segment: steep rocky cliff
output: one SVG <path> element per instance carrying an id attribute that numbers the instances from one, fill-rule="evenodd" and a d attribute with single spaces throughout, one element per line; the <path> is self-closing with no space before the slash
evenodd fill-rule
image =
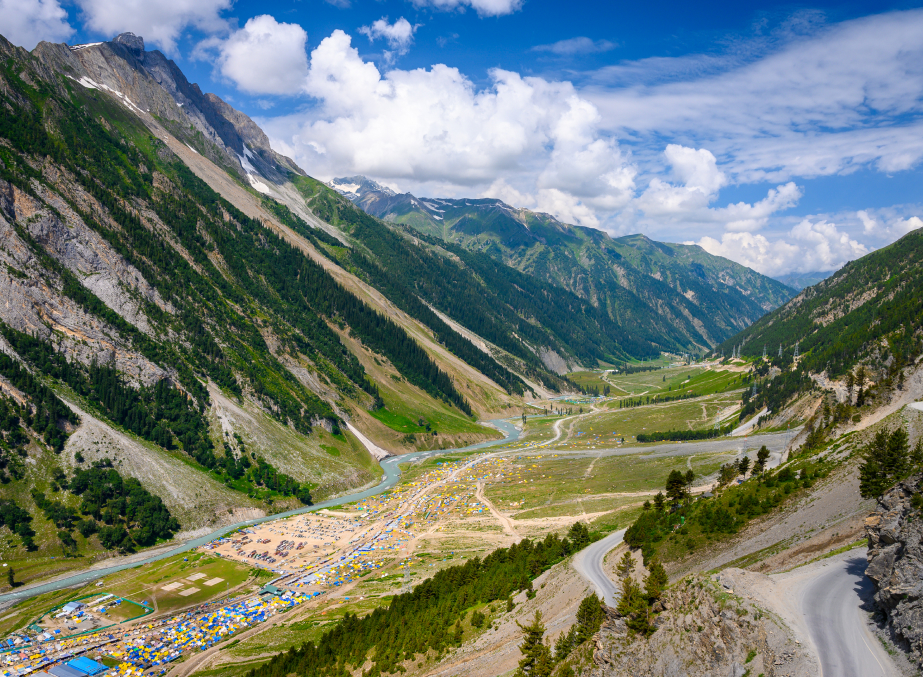
<path id="1" fill-rule="evenodd" d="M 42 42 L 32 52 L 41 62 L 55 71 L 65 73 L 86 87 L 93 87 L 118 95 L 128 106 L 155 116 L 178 138 L 226 169 L 251 182 L 262 180 L 274 184 L 285 184 L 290 174 L 299 175 L 304 174 L 293 161 L 273 151 L 265 134 L 248 116 L 234 109 L 214 94 L 204 94 L 197 84 L 190 83 L 175 63 L 156 50 L 146 52 L 143 38 L 130 33 L 123 33 L 109 42 L 72 46 Z"/>
<path id="2" fill-rule="evenodd" d="M 594 664 L 589 673 L 592 677 L 698 677 L 760 675 L 769 677 L 817 675 L 815 660 L 808 651 L 799 645 L 789 628 L 774 613 L 769 613 L 735 588 L 738 583 L 732 568 L 715 578 L 698 575 L 688 577 L 669 589 L 655 607 L 656 615 L 653 621 L 656 630 L 647 638 L 630 632 L 621 618 L 611 614 L 595 638 Z"/>
<path id="3" fill-rule="evenodd" d="M 867 519 L 866 526 L 869 542 L 867 575 L 876 585 L 875 603 L 884 614 L 895 638 L 902 644 L 919 667 L 923 667 L 923 492 L 923 474 L 918 474 L 897 484 L 880 498 L 875 512 Z"/>

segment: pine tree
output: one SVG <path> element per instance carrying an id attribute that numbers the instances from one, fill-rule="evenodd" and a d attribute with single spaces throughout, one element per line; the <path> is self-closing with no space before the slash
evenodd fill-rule
<path id="1" fill-rule="evenodd" d="M 913 459 L 910 451 L 907 433 L 901 427 L 889 433 L 883 430 L 878 432 L 872 442 L 864 448 L 864 460 L 860 468 L 860 494 L 866 498 L 877 498 L 897 482 L 909 475 L 913 468 Z"/>
<path id="2" fill-rule="evenodd" d="M 654 500 L 655 509 L 659 512 L 663 512 L 664 508 L 665 498 L 663 492 L 659 492 L 655 495 Z"/>
<path id="3" fill-rule="evenodd" d="M 761 473 L 765 468 L 771 453 L 767 447 L 764 445 L 757 451 L 757 460 L 754 468 L 755 472 Z"/>
<path id="4" fill-rule="evenodd" d="M 555 661 L 561 661 L 568 657 L 577 643 L 577 627 L 575 624 L 567 633 L 562 632 L 555 643 L 554 654 Z"/>
<path id="5" fill-rule="evenodd" d="M 591 594 L 582 600 L 576 615 L 577 627 L 577 643 L 580 644 L 588 640 L 599 630 L 605 617 L 605 612 L 601 602 L 595 594 Z"/>
<path id="6" fill-rule="evenodd" d="M 10 587 L 16 587 L 15 580 L 15 573 L 13 567 L 9 565 L 7 573 L 7 580 Z"/>
<path id="7" fill-rule="evenodd" d="M 649 631 L 647 603 L 641 588 L 631 577 L 623 578 L 621 596 L 616 610 L 619 615 L 626 619 L 626 625 L 633 631 L 645 634 Z"/>
<path id="8" fill-rule="evenodd" d="M 666 496 L 672 500 L 674 505 L 679 505 L 686 496 L 686 480 L 682 472 L 678 470 L 673 470 L 669 475 L 666 482 Z"/>
<path id="9" fill-rule="evenodd" d="M 634 560 L 629 551 L 626 551 L 618 563 L 617 570 L 619 577 L 623 579 L 629 577 L 635 566 Z"/>
<path id="10" fill-rule="evenodd" d="M 523 641 L 519 648 L 523 656 L 519 663 L 519 669 L 517 674 L 529 677 L 549 677 L 553 663 L 548 646 L 543 643 L 545 628 L 541 621 L 541 611 L 536 611 L 532 623 L 526 626 L 521 625 L 517 620 L 517 624 L 523 633 Z"/>
<path id="11" fill-rule="evenodd" d="M 740 474 L 744 475 L 748 472 L 751 462 L 749 456 L 744 456 L 739 459 L 737 466 Z"/>
<path id="12" fill-rule="evenodd" d="M 667 574 L 663 566 L 656 557 L 649 565 L 649 574 L 645 579 L 645 594 L 649 602 L 652 603 L 659 598 L 669 582 Z"/>

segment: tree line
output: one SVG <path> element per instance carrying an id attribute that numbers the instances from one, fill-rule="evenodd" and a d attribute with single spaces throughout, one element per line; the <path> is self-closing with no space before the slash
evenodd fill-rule
<path id="1" fill-rule="evenodd" d="M 727 435 L 734 429 L 733 425 L 701 430 L 681 430 L 661 432 L 642 433 L 638 433 L 636 437 L 637 441 L 643 443 L 647 442 L 670 441 L 690 441 L 710 439 Z"/>
<path id="2" fill-rule="evenodd" d="M 590 537 L 582 525 L 563 539 L 553 534 L 540 541 L 524 540 L 507 548 L 497 549 L 482 559 L 474 558 L 462 564 L 440 570 L 431 578 L 419 584 L 410 592 L 395 596 L 387 606 L 377 608 L 362 618 L 347 612 L 342 621 L 313 641 L 280 654 L 248 673 L 249 677 L 280 677 L 295 674 L 305 677 L 346 674 L 370 660 L 371 664 L 362 674 L 372 677 L 400 671 L 402 662 L 432 651 L 439 655 L 464 641 L 460 620 L 471 606 L 505 600 L 520 590 L 532 591 L 532 579 L 580 548 L 568 537 L 573 535 L 578 542 L 588 542 Z"/>
<path id="3" fill-rule="evenodd" d="M 77 545 L 70 532 L 76 528 L 85 538 L 97 533 L 103 548 L 132 552 L 138 547 L 149 546 L 172 537 L 181 527 L 160 498 L 148 492 L 135 477 L 122 478 L 108 458 L 94 463 L 88 469 L 77 468 L 69 482 L 60 472 L 52 489 L 66 490 L 82 499 L 79 508 L 75 509 L 40 492 L 34 491 L 32 495 L 37 506 L 59 530 L 58 536 L 66 552 L 75 552 Z"/>

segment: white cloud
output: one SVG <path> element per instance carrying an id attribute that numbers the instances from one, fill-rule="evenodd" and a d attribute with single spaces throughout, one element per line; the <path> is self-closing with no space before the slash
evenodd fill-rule
<path id="1" fill-rule="evenodd" d="M 923 221 L 917 216 L 911 216 L 907 218 L 900 218 L 899 216 L 881 217 L 877 218 L 867 210 L 860 210 L 856 214 L 863 226 L 864 234 L 886 242 L 895 240 L 923 226 Z"/>
<path id="2" fill-rule="evenodd" d="M 657 220 L 661 223 L 688 224 L 715 224 L 731 231 L 754 231 L 764 226 L 772 215 L 794 206 L 802 196 L 802 190 L 792 182 L 768 190 L 766 198 L 752 204 L 741 202 L 718 208 L 708 206 L 717 198 L 719 190 L 727 183 L 726 175 L 718 166 L 715 156 L 706 149 L 694 149 L 671 143 L 664 151 L 664 156 L 671 167 L 672 174 L 682 184 L 674 184 L 655 177 L 650 182 L 647 189 L 633 202 L 633 207 L 641 211 L 648 220 Z"/>
<path id="3" fill-rule="evenodd" d="M 234 32 L 226 40 L 208 39 L 196 50 L 200 59 L 204 53 L 216 49 L 215 68 L 224 77 L 234 82 L 241 90 L 254 94 L 274 94 L 289 95 L 302 93 L 308 73 L 308 63 L 305 48 L 308 36 L 301 26 L 295 24 L 279 23 L 271 16 L 263 15 L 249 19 L 243 28 Z"/>
<path id="4" fill-rule="evenodd" d="M 395 53 L 399 55 L 406 54 L 413 40 L 413 36 L 418 26 L 410 24 L 403 16 L 392 24 L 388 24 L 388 17 L 383 17 L 370 25 L 361 27 L 358 31 L 367 36 L 370 42 L 374 42 L 377 38 L 384 38 Z"/>
<path id="5" fill-rule="evenodd" d="M 898 238 L 920 228 L 923 227 L 923 220 L 916 216 L 913 216 L 896 224 L 896 229 L 899 234 Z"/>
<path id="6" fill-rule="evenodd" d="M 0 0 L 0 33 L 11 42 L 31 51 L 39 41 L 62 42 L 69 38 L 74 32 L 68 21 L 67 13 L 56 0 Z"/>
<path id="7" fill-rule="evenodd" d="M 467 6 L 473 9 L 481 16 L 498 16 L 510 14 L 519 10 L 522 6 L 524 0 L 412 0 L 417 7 L 430 7 L 442 10 L 464 10 Z"/>
<path id="8" fill-rule="evenodd" d="M 599 226 L 599 220 L 596 212 L 575 196 L 555 188 L 548 188 L 539 190 L 535 206 L 536 211 L 552 214 L 565 223 L 570 223 L 595 228 Z"/>
<path id="9" fill-rule="evenodd" d="M 582 94 L 595 102 L 611 130 L 626 130 L 644 143 L 659 145 L 661 138 L 682 137 L 707 146 L 724 160 L 731 181 L 786 181 L 791 178 L 836 174 L 871 165 L 888 172 L 909 168 L 923 160 L 923 125 L 916 119 L 923 111 L 923 9 L 872 16 L 823 27 L 809 27 L 807 35 L 790 36 L 741 59 L 735 54 L 722 58 L 695 55 L 674 59 L 660 58 L 624 64 L 595 72 Z"/>
<path id="10" fill-rule="evenodd" d="M 282 140 L 308 172 L 325 178 L 359 173 L 385 179 L 419 182 L 446 182 L 470 196 L 472 186 L 489 185 L 502 175 L 523 195 L 534 194 L 534 204 L 559 216 L 597 225 L 601 214 L 626 204 L 633 197 L 635 171 L 614 140 L 598 133 L 600 118 L 594 106 L 578 96 L 572 85 L 531 78 L 498 69 L 490 72 L 490 86 L 480 90 L 455 68 L 437 64 L 428 69 L 380 71 L 374 64 L 362 60 L 347 34 L 337 30 L 312 52 L 304 90 L 319 103 L 308 111 L 269 121 L 264 125 L 273 138 Z"/>
<path id="11" fill-rule="evenodd" d="M 781 237 L 770 241 L 765 235 L 746 232 L 725 233 L 720 240 L 707 236 L 702 238 L 696 243 L 711 254 L 722 256 L 746 265 L 762 273 L 776 277 L 791 272 L 808 272 L 838 269 L 847 262 L 861 257 L 870 252 L 868 248 L 837 228 L 835 224 L 824 221 L 813 222 L 808 219 L 804 219 Z"/>
<path id="12" fill-rule="evenodd" d="M 363 61 L 345 33 L 336 31 L 313 50 L 307 63 L 292 69 L 312 103 L 302 111 L 262 123 L 276 143 L 319 178 L 362 173 L 418 193 L 456 197 L 480 193 L 520 206 L 551 212 L 563 220 L 625 233 L 642 231 L 665 240 L 694 239 L 713 250 L 768 272 L 826 269 L 889 242 L 923 223 L 914 212 L 855 214 L 815 217 L 798 222 L 783 213 L 798 203 L 804 191 L 793 179 L 844 173 L 871 166 L 887 173 L 913 167 L 923 156 L 923 9 L 870 17 L 828 26 L 815 22 L 777 38 L 737 49 L 732 56 L 697 55 L 624 64 L 583 77 L 579 85 L 495 69 L 485 85 L 476 85 L 458 69 L 441 64 L 407 71 Z M 361 30 L 372 40 L 383 39 L 393 50 L 406 49 L 415 34 L 410 22 L 382 19 Z M 720 198 L 726 186 L 759 182 L 771 185 L 762 199 L 729 204 Z M 607 47 L 577 38 L 533 49 L 563 55 Z M 466 0 L 419 0 L 424 5 L 446 9 L 479 6 Z M 515 12 L 520 2 L 499 1 L 481 14 Z"/>
<path id="13" fill-rule="evenodd" d="M 547 52 L 560 56 L 568 56 L 584 54 L 598 53 L 610 51 L 618 46 L 616 43 L 606 40 L 593 40 L 587 37 L 576 37 L 549 44 L 535 46 L 531 48 L 532 51 Z"/>
<path id="14" fill-rule="evenodd" d="M 234 0 L 75 0 L 83 11 L 82 15 L 87 27 L 111 37 L 121 32 L 130 31 L 142 36 L 146 42 L 156 44 L 168 53 L 176 52 L 176 42 L 182 31 L 191 26 L 203 31 L 212 33 L 227 30 L 228 22 L 219 15 L 232 6 Z"/>
<path id="15" fill-rule="evenodd" d="M 480 197 L 498 199 L 512 206 L 519 208 L 528 208 L 535 205 L 535 199 L 533 195 L 519 191 L 508 183 L 504 178 L 498 178 L 489 187 L 480 194 Z"/>
<path id="16" fill-rule="evenodd" d="M 767 191 L 767 197 L 751 205 L 743 202 L 729 205 L 723 208 L 714 210 L 717 218 L 725 222 L 727 229 L 731 231 L 754 231 L 765 225 L 771 215 L 787 209 L 796 205 L 802 195 L 802 190 L 792 182 L 774 188 Z"/>
<path id="17" fill-rule="evenodd" d="M 726 175 L 717 168 L 717 161 L 714 155 L 706 149 L 694 149 L 675 144 L 669 144 L 665 149 L 664 154 L 672 168 L 674 175 L 689 188 L 700 190 L 704 195 L 709 196 L 716 194 L 720 188 L 727 183 Z"/>

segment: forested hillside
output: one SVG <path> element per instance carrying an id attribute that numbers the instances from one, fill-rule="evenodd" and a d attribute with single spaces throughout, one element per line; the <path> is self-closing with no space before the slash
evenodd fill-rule
<path id="1" fill-rule="evenodd" d="M 353 430 L 360 430 L 387 451 L 442 448 L 496 436 L 475 419 L 521 405 L 536 393 L 577 390 L 563 375 L 577 366 L 623 365 L 667 351 L 712 346 L 714 331 L 694 317 L 701 311 L 715 318 L 740 299 L 723 291 L 706 303 L 710 287 L 694 287 L 682 271 L 699 257 L 641 239 L 597 270 L 645 271 L 600 293 L 592 269 L 587 289 L 537 274 L 542 264 L 507 266 L 493 253 L 372 217 L 274 151 L 256 123 L 213 95 L 203 95 L 162 53 L 145 51 L 142 38 L 125 33 L 112 42 L 75 46 L 41 43 L 31 54 L 1 39 L 0 120 L 0 286 L 8 303 L 0 307 L 0 387 L 9 398 L 0 498 L 11 521 L 27 523 L 30 541 L 10 545 L 6 557 L 39 570 L 61 554 L 68 557 L 145 547 L 174 534 L 302 505 L 374 481 L 380 470 Z M 91 505 L 73 481 L 93 469 L 106 497 Z M 637 291 L 640 283 L 677 297 L 656 314 Z M 751 287 L 749 306 L 771 305 L 779 289 Z M 565 240 L 613 243 L 600 233 L 564 228 Z M 136 517 L 151 514 L 149 531 Z M 697 276 L 713 274 L 703 263 Z"/>
<path id="2" fill-rule="evenodd" d="M 824 281 L 806 289 L 784 306 L 767 315 L 752 326 L 720 345 L 716 350 L 728 355 L 738 346 L 743 357 L 758 357 L 765 351 L 781 364 L 791 364 L 796 346 L 800 354 L 798 364 L 805 373 L 825 373 L 832 378 L 840 378 L 860 363 L 896 375 L 919 355 L 923 345 L 923 232 L 913 231 L 894 243 L 848 264 Z"/>
<path id="3" fill-rule="evenodd" d="M 401 325 L 345 288 L 323 265 L 224 198 L 188 168 L 132 109 L 115 96 L 50 67 L 58 61 L 40 60 L 2 40 L 5 61 L 0 78 L 4 115 L 0 117 L 0 283 L 8 302 L 0 312 L 0 385 L 8 399 L 2 445 L 4 521 L 24 537 L 6 556 L 15 561 L 147 546 L 185 529 L 233 519 L 241 510 L 263 512 L 296 506 L 373 480 L 377 474 L 367 450 L 344 429 L 344 422 L 383 406 L 379 385 L 359 360 L 373 360 L 420 398 L 423 413 L 438 412 L 443 430 L 488 435 L 472 423 L 472 403 L 433 354 Z M 524 382 L 444 325 L 439 339 L 510 393 L 524 394 Z M 109 468 L 101 507 L 92 507 L 73 482 L 87 466 Z M 35 53 L 60 56 L 67 47 L 42 45 Z"/>
<path id="4" fill-rule="evenodd" d="M 657 243 L 641 235 L 613 238 L 600 230 L 564 224 L 550 215 L 512 207 L 496 199 L 450 199 L 418 198 L 409 194 L 397 194 L 361 176 L 332 180 L 331 185 L 370 214 L 446 243 L 451 250 L 462 249 L 501 261 L 534 278 L 571 291 L 606 313 L 617 328 L 657 341 L 668 350 L 681 351 L 711 348 L 790 298 L 794 290 L 729 260 L 710 255 L 697 246 Z"/>

